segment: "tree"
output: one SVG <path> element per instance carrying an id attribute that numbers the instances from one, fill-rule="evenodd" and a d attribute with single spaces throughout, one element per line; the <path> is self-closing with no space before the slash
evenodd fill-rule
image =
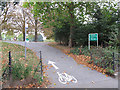
<path id="1" fill-rule="evenodd" d="M 84 5 L 84 3 L 80 2 L 79 3 L 73 2 L 65 2 L 67 3 L 59 2 L 52 3 L 48 2 L 41 2 L 37 3 L 30 3 L 28 4 L 27 2 L 27 5 L 31 4 L 32 6 L 33 4 L 33 8 L 35 9 L 33 9 L 35 13 L 41 17 L 40 19 L 43 23 L 45 26 L 46 22 L 49 22 L 51 18 L 53 20 L 58 17 L 62 14 L 61 12 L 65 10 L 67 12 L 64 12 L 64 14 L 62 18 L 67 19 L 65 18 L 69 19 L 70 26 L 70 30 L 69 43 L 69 47 L 72 47 L 73 42 L 73 38 L 72 35 L 73 37 L 74 23 L 76 18 L 75 13 L 76 15 L 75 9 L 77 8 L 81 9 L 82 12 Z"/>
<path id="2" fill-rule="evenodd" d="M 54 34 L 58 34 L 65 26 L 69 25 L 70 27 L 68 32 L 66 32 L 70 34 L 69 35 L 68 46 L 71 47 L 75 44 L 73 43 L 78 43 L 78 39 L 76 39 L 76 35 L 80 36 L 82 39 L 80 40 L 87 42 L 87 41 L 83 39 L 89 35 L 86 34 L 90 33 L 95 32 L 99 33 L 99 37 L 100 43 L 104 42 L 104 43 L 108 44 L 110 40 L 111 42 L 110 38 L 108 38 L 111 34 L 111 32 L 114 32 L 114 27 L 115 29 L 116 27 L 116 20 L 118 19 L 117 16 L 117 9 L 115 9 L 116 4 L 111 2 L 106 3 L 94 2 L 52 2 L 40 2 L 38 3 L 27 3 L 29 6 L 29 4 L 33 6 L 33 10 L 38 17 L 40 17 L 40 21 L 44 23 L 43 24 L 44 27 L 53 26 L 54 32 Z M 78 32 L 82 34 L 84 32 L 86 33 L 84 38 L 81 37 L 80 34 L 75 33 Z M 67 27 L 66 29 L 63 29 L 66 31 Z M 79 25 L 81 27 L 78 27 Z M 77 24 L 78 26 L 76 26 Z"/>
<path id="3" fill-rule="evenodd" d="M 35 35 L 34 39 L 35 37 L 35 42 L 37 42 L 37 33 L 38 35 L 37 31 L 38 33 L 38 28 L 41 27 L 41 22 L 40 24 L 39 18 L 35 11 L 36 8 L 31 6 L 35 3 L 31 2 L 32 5 L 31 5 L 26 2 L 23 4 L 23 7 L 28 9 L 31 10 L 32 13 L 34 18 L 34 21 L 31 22 L 35 24 L 33 24 L 35 28 L 34 27 L 35 31 Z M 34 2 L 37 3 L 39 2 Z"/>
<path id="4" fill-rule="evenodd" d="M 14 10 L 14 12 L 11 13 L 12 18 L 12 22 L 15 26 L 17 30 L 23 33 L 23 41 L 25 41 L 25 24 L 27 23 L 28 24 L 28 28 L 27 33 L 32 33 L 34 31 L 35 27 L 35 17 L 34 19 L 32 12 L 31 14 L 30 9 L 26 8 L 21 7 L 23 6 L 18 5 L 16 8 L 16 10 Z M 37 27 L 38 29 L 40 25 L 38 23 Z M 17 10 L 19 9 L 19 10 L 17 13 L 16 11 Z"/>
<path id="5" fill-rule="evenodd" d="M 114 44 L 111 43 L 112 45 L 115 45 L 116 40 L 118 39 L 115 39 L 118 31 L 117 26 L 116 20 L 117 21 L 118 19 L 118 15 L 117 17 L 118 10 L 115 8 L 117 4 L 115 4 L 111 2 L 112 3 L 108 3 L 106 4 L 105 2 L 102 8 L 100 8 L 100 4 L 97 4 L 96 7 L 96 11 L 93 17 L 94 18 L 96 18 L 94 25 L 97 26 L 94 28 L 98 31 L 100 38 L 99 36 L 100 43 L 104 45 L 105 47 L 105 45 L 109 45 L 110 44 L 109 42 L 113 42 Z"/>
<path id="6" fill-rule="evenodd" d="M 1 27 L 6 26 L 4 24 L 10 19 L 10 15 L 9 15 L 11 8 L 11 4 L 15 5 L 14 6 L 20 2 L 18 1 L 19 2 L 12 1 L 14 2 L 1 2 L 0 0 L 0 10 L 1 8 L 0 12 L 1 10 L 0 15 L 0 21 L 1 19 L 0 25 L 1 29 L 0 30 L 0 40 L 2 40 L 1 33 L 4 28 Z"/>
<path id="7" fill-rule="evenodd" d="M 8 8 L 8 6 L 7 2 L 0 2 L 1 10 L 0 14 L 1 13 L 0 17 L 1 21 L 0 23 L 0 27 L 6 22 L 7 22 L 8 19 L 6 18 L 9 6 Z M 2 33 L 2 27 L 0 30 L 0 40 L 2 40 L 1 31 Z M 6 10 L 5 8 L 6 6 Z"/>

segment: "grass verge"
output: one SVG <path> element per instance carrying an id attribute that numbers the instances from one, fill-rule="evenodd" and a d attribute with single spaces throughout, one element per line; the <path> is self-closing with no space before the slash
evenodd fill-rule
<path id="1" fill-rule="evenodd" d="M 11 55 L 12 63 L 11 61 L 12 67 L 12 83 L 9 79 L 8 80 L 6 75 L 4 79 L 3 80 L 3 88 L 36 88 L 47 87 L 47 85 L 49 81 L 48 81 L 46 76 L 44 74 L 43 77 L 44 77 L 43 80 L 41 79 L 40 72 L 37 72 L 34 76 L 33 74 L 39 62 L 39 57 L 37 57 L 35 53 L 31 50 L 27 48 L 27 52 L 26 59 L 25 61 L 25 55 L 24 50 L 25 52 L 25 47 L 20 45 L 14 44 L 4 42 L 0 43 L 2 44 L 1 50 L 2 52 L 1 56 L 2 60 L 1 62 L 2 66 L 2 74 L 8 65 L 9 59 L 9 51 L 11 51 Z M 38 76 L 39 74 L 39 78 Z M 44 69 L 44 66 L 43 67 Z"/>

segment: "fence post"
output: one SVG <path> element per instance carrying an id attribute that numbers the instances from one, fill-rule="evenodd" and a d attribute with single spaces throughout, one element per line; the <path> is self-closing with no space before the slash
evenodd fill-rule
<path id="1" fill-rule="evenodd" d="M 115 64 L 114 66 L 115 56 L 113 51 L 113 70 L 115 70 L 115 66 L 114 68 Z"/>
<path id="2" fill-rule="evenodd" d="M 43 76 L 42 65 L 42 59 L 41 50 L 40 52 L 40 58 L 41 70 L 41 74 L 43 80 Z"/>
<path id="3" fill-rule="evenodd" d="M 120 53 L 118 51 L 118 63 L 117 61 L 118 72 L 120 72 L 120 63 L 119 65 L 120 57 Z"/>
<path id="4" fill-rule="evenodd" d="M 90 50 L 91 62 L 93 58 L 92 59 L 92 54 Z"/>
<path id="5" fill-rule="evenodd" d="M 10 79 L 11 71 L 11 51 L 9 51 L 9 77 Z"/>

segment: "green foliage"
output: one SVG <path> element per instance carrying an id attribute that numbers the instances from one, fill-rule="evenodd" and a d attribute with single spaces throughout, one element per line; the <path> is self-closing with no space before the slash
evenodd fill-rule
<path id="1" fill-rule="evenodd" d="M 72 50 L 70 50 L 70 53 L 72 53 L 76 55 L 79 55 L 80 53 L 80 48 L 76 48 Z"/>
<path id="2" fill-rule="evenodd" d="M 57 27 L 56 24 L 53 30 L 55 39 L 55 41 L 57 41 L 65 45 L 67 45 L 69 40 L 69 32 L 70 26 L 68 22 L 64 22 L 63 20 L 59 19 L 57 19 L 57 21 L 62 23 L 62 26 L 60 27 L 59 28 L 57 24 Z"/>
<path id="3" fill-rule="evenodd" d="M 117 52 L 118 54 L 117 48 L 115 47 L 110 47 L 112 46 L 104 48 L 100 47 L 98 47 L 98 50 L 96 47 L 92 46 L 90 50 L 88 50 L 88 47 L 82 47 L 84 48 L 80 47 L 82 48 L 77 47 L 70 51 L 70 53 L 72 53 L 76 55 L 80 55 L 81 54 L 86 56 L 90 56 L 94 64 L 102 68 L 104 68 L 108 71 L 105 72 L 110 72 L 108 73 L 112 74 L 114 73 L 113 66 L 113 51 L 115 53 L 114 58 L 115 56 L 115 60 L 119 60 L 118 56 Z M 91 64 L 91 61 L 86 61 L 90 64 Z M 116 63 L 114 62 L 115 65 L 119 64 L 118 63 L 117 61 Z M 117 68 L 116 66 L 115 69 Z"/>
<path id="4" fill-rule="evenodd" d="M 26 77 L 29 76 L 32 70 L 32 66 L 27 66 L 25 69 L 23 74 L 24 78 L 28 78 Z"/>
<path id="5" fill-rule="evenodd" d="M 88 34 L 91 33 L 98 33 L 99 39 L 99 45 L 108 46 L 108 45 L 117 46 L 119 42 L 118 37 L 117 39 L 118 31 L 118 26 L 116 22 L 118 21 L 118 9 L 116 8 L 116 4 L 113 2 L 107 2 L 103 3 L 97 2 L 77 2 L 79 3 L 71 2 L 38 2 L 34 3 L 25 3 L 24 7 L 30 6 L 34 7 L 33 8 L 32 12 L 36 15 L 34 16 L 40 17 L 40 21 L 44 22 L 43 23 L 43 26 L 48 28 L 49 26 L 53 26 L 53 29 L 55 40 L 65 45 L 68 45 L 70 37 L 74 40 L 72 42 L 73 46 L 87 45 L 88 41 Z M 85 19 L 89 18 L 88 19 L 88 20 Z M 72 26 L 72 31 L 71 29 Z M 71 34 L 71 37 L 70 36 Z"/>
<path id="6" fill-rule="evenodd" d="M 12 76 L 14 80 L 20 80 L 24 78 L 23 74 L 24 72 L 24 67 L 21 63 L 17 62 L 19 63 L 14 63 L 16 64 L 12 65 Z"/>
<path id="7" fill-rule="evenodd" d="M 5 40 L 10 40 L 14 38 L 14 35 L 11 35 L 3 33 L 2 35 L 2 39 Z"/>
<path id="8" fill-rule="evenodd" d="M 6 35 L 6 40 L 10 40 L 15 37 L 12 35 Z"/>
<path id="9" fill-rule="evenodd" d="M 74 33 L 73 37 L 75 42 L 77 43 L 75 44 L 79 46 L 82 45 L 87 45 L 88 41 L 88 34 L 92 32 L 92 33 L 96 32 L 93 25 L 92 24 L 82 25 L 84 24 L 79 24 L 75 26 L 80 26 L 78 27 L 75 29 L 74 28 Z"/>
<path id="10" fill-rule="evenodd" d="M 34 37 L 33 33 L 32 35 L 31 33 L 29 36 L 28 34 L 29 41 L 33 41 Z"/>
<path id="11" fill-rule="evenodd" d="M 81 55 L 82 54 L 83 55 L 90 56 L 90 51 L 89 53 L 88 47 L 83 47 L 85 48 L 80 47 L 82 48 L 76 47 L 74 49 L 70 50 L 70 53 L 72 53 L 76 55 Z"/>
<path id="12" fill-rule="evenodd" d="M 25 50 L 24 46 L 19 45 L 10 43 L 2 42 L 2 49 L 1 47 L 2 51 L 2 62 L 1 60 L 2 66 L 2 72 L 1 72 L 2 74 L 5 70 L 6 69 L 5 76 L 4 74 L 5 79 L 4 77 L 5 80 L 10 78 L 8 77 L 9 75 L 6 76 L 7 73 L 8 75 L 9 71 L 9 65 L 8 67 L 9 57 L 8 59 L 9 54 L 8 51 L 11 51 L 11 57 L 12 61 L 11 59 L 12 69 L 11 67 L 12 71 L 11 74 L 13 78 L 13 80 L 19 80 L 24 79 L 28 77 L 32 78 L 34 70 L 35 70 L 35 66 L 38 65 L 39 61 L 40 60 L 36 57 L 38 56 L 35 56 L 32 50 L 28 49 L 27 50 L 26 61 L 25 59 L 24 48 Z M 40 77 L 40 74 L 39 75 Z"/>
<path id="13" fill-rule="evenodd" d="M 41 76 L 39 74 L 35 74 L 34 77 L 34 79 L 37 79 L 39 84 L 41 85 L 43 80 Z"/>
<path id="14" fill-rule="evenodd" d="M 13 63 L 12 64 L 12 76 L 14 80 L 20 80 L 25 78 L 29 76 L 30 76 L 30 72 L 32 71 L 32 67 L 30 65 L 26 66 L 21 63 L 17 60 Z"/>
<path id="15" fill-rule="evenodd" d="M 20 34 L 17 38 L 18 41 L 23 41 L 23 34 Z"/>
<path id="16" fill-rule="evenodd" d="M 114 70 L 109 67 L 106 68 L 106 73 L 111 74 L 109 75 L 114 75 Z"/>

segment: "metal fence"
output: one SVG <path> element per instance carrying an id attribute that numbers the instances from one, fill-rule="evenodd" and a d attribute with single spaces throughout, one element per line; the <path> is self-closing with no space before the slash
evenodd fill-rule
<path id="1" fill-rule="evenodd" d="M 43 80 L 43 70 L 42 66 L 43 68 L 42 61 L 42 54 L 40 50 L 40 61 L 37 66 L 34 73 L 35 76 L 36 72 L 41 72 L 41 76 Z"/>
<path id="2" fill-rule="evenodd" d="M 12 60 L 11 51 L 9 51 L 9 61 L 4 70 L 2 74 L 2 80 L 9 79 L 9 81 L 12 74 L 13 69 L 12 68 Z M 41 76 L 43 80 L 43 70 L 42 66 L 43 68 L 42 61 L 42 54 L 40 50 L 40 60 L 37 66 L 36 68 L 35 66 L 34 72 L 33 76 L 34 74 L 35 76 L 36 72 L 40 72 L 40 76 Z"/>
<path id="3" fill-rule="evenodd" d="M 115 72 L 118 72 L 120 69 L 119 70 L 120 62 L 120 53 L 117 53 L 109 51 L 103 51 L 103 49 L 101 48 L 93 48 L 86 53 L 86 54 L 91 57 L 91 61 L 88 63 L 94 63 L 94 65 L 95 65 L 102 68 L 112 70 Z"/>
<path id="4" fill-rule="evenodd" d="M 10 79 L 11 71 L 11 51 L 9 51 L 9 62 L 6 67 L 2 75 L 3 80 L 4 79 L 8 78 L 8 74 Z M 8 70 L 8 68 L 9 68 L 9 69 Z"/>

